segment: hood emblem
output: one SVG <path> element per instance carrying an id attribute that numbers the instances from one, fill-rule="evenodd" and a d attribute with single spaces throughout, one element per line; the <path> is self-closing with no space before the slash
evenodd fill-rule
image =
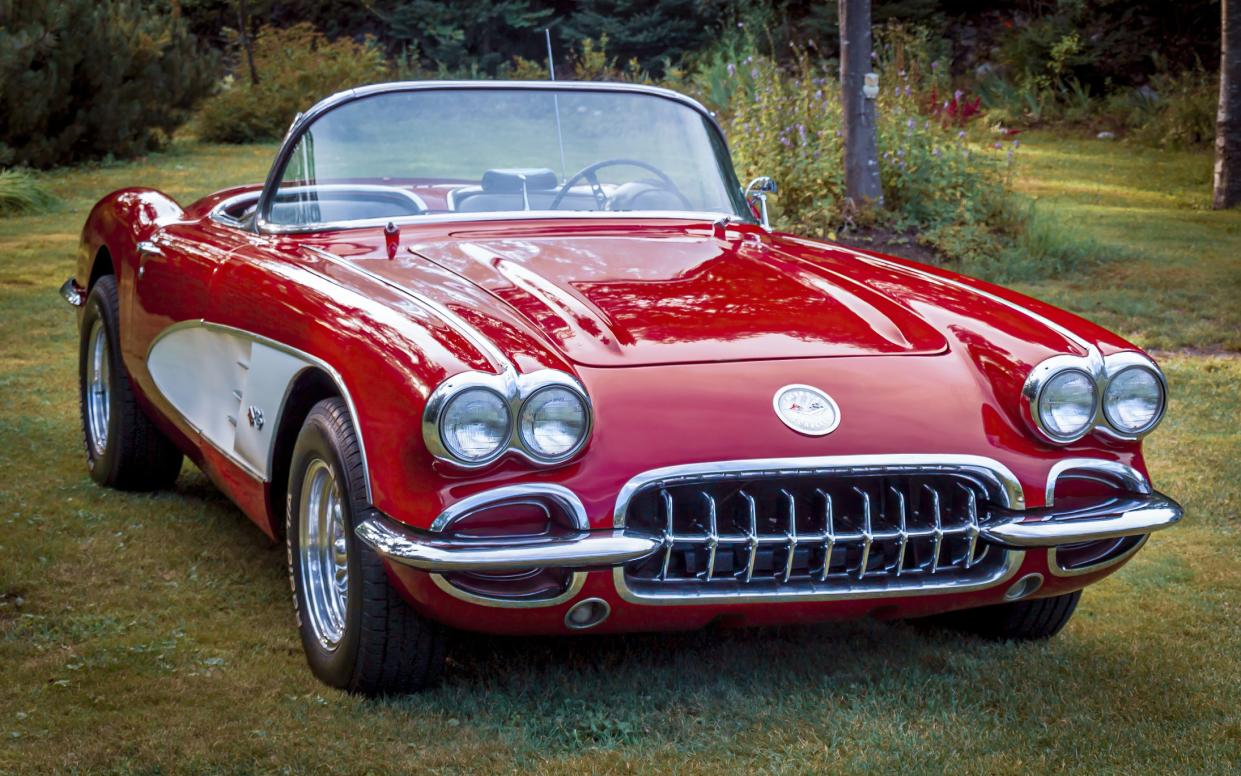
<path id="1" fill-rule="evenodd" d="M 778 389 L 773 398 L 773 404 L 776 414 L 785 425 L 799 433 L 812 436 L 821 436 L 831 433 L 840 423 L 841 415 L 839 407 L 833 399 L 825 392 L 812 386 L 799 384 L 791 384 Z"/>

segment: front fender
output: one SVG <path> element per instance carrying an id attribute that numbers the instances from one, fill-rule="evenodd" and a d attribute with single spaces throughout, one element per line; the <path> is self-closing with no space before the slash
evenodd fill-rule
<path id="1" fill-rule="evenodd" d="M 97 202 L 86 219 L 80 236 L 75 278 L 88 292 L 95 279 L 103 273 L 96 262 L 102 258 L 109 262 L 112 272 L 120 276 L 126 271 L 122 268 L 133 268 L 137 259 L 137 244 L 148 237 L 161 221 L 179 219 L 185 213 L 176 201 L 159 191 L 147 188 L 127 188 L 110 193 Z"/>

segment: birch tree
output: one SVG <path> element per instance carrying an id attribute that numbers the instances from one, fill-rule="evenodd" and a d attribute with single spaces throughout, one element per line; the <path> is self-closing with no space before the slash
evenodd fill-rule
<path id="1" fill-rule="evenodd" d="M 1221 0 L 1221 40 L 1220 89 L 1216 133 L 1213 206 L 1217 209 L 1231 208 L 1241 204 L 1241 0 Z"/>
<path id="2" fill-rule="evenodd" d="M 871 58 L 872 44 L 870 0 L 839 0 L 840 44 L 840 71 L 845 153 L 845 173 L 846 195 L 855 205 L 882 204 L 882 192 L 877 154 L 876 115 L 877 76 L 871 74 Z M 872 83 L 867 84 L 868 74 Z"/>

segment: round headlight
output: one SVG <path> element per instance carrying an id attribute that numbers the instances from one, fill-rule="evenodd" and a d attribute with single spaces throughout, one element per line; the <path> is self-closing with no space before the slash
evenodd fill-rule
<path id="1" fill-rule="evenodd" d="M 481 388 L 471 388 L 461 392 L 450 400 L 443 410 L 440 421 L 440 430 L 442 441 L 450 453 L 463 461 L 472 462 L 484 461 L 493 455 L 506 444 L 510 431 L 510 418 L 507 404 L 496 392 Z"/>
<path id="2" fill-rule="evenodd" d="M 1114 428 L 1124 434 L 1137 435 L 1149 430 L 1159 422 L 1164 411 L 1165 399 L 1162 383 L 1155 373 L 1144 367 L 1133 366 L 1124 369 L 1112 378 L 1105 393 L 1103 406 L 1105 417 Z"/>
<path id="3" fill-rule="evenodd" d="M 1047 433 L 1058 440 L 1071 440 L 1085 433 L 1093 421 L 1097 401 L 1097 388 L 1094 379 L 1086 372 L 1076 369 L 1064 369 L 1049 379 L 1043 387 L 1038 398 L 1038 410 L 1040 423 Z"/>
<path id="4" fill-rule="evenodd" d="M 555 459 L 572 453 L 582 442 L 588 430 L 589 414 L 583 398 L 574 391 L 558 386 L 551 386 L 539 390 L 527 399 L 521 411 L 519 431 L 523 445 L 534 455 L 548 459 Z"/>

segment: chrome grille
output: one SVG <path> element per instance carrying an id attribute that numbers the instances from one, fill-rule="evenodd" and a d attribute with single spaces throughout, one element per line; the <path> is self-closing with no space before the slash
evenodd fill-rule
<path id="1" fill-rule="evenodd" d="M 660 537 L 663 549 L 655 555 L 624 567 L 622 582 L 634 593 L 679 591 L 689 595 L 788 593 L 804 588 L 823 593 L 948 586 L 993 580 L 1006 563 L 1007 552 L 979 541 L 980 527 L 987 519 L 990 495 L 975 476 L 936 470 L 925 473 L 845 472 L 753 472 L 713 479 L 655 481 L 632 494 L 622 519 L 626 529 Z"/>

